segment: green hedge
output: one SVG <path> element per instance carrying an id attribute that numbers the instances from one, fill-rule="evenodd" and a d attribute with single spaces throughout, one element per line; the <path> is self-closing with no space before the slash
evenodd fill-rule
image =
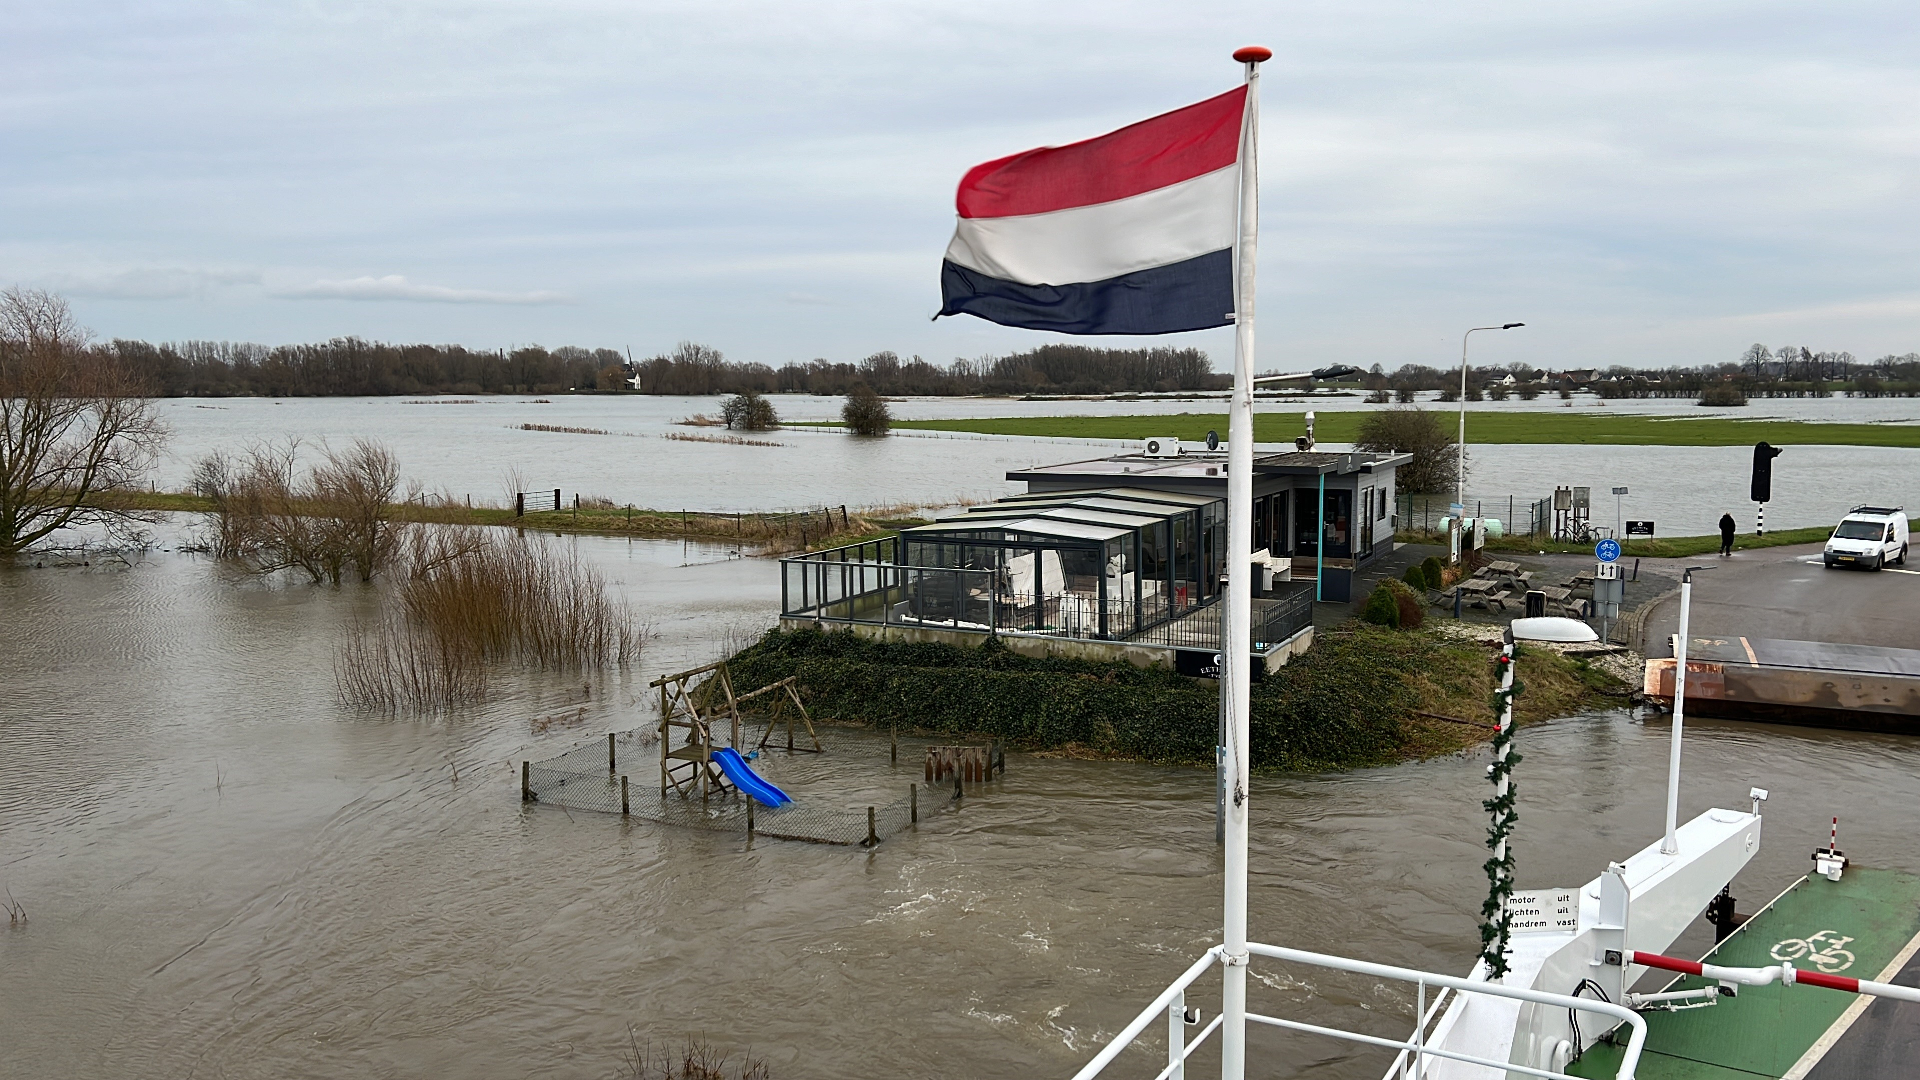
<path id="1" fill-rule="evenodd" d="M 878 642 L 846 632 L 774 631 L 732 659 L 729 670 L 739 693 L 797 674 L 810 712 L 839 721 L 960 736 L 1001 738 L 1015 748 L 1035 750 L 1077 746 L 1100 754 L 1168 763 L 1211 763 L 1217 726 L 1216 684 L 1126 663 L 1024 657 L 991 637 L 978 649 L 931 643 Z M 1484 658 L 1418 635 L 1365 628 L 1326 635 L 1309 650 L 1254 685 L 1252 692 L 1252 762 L 1256 768 L 1306 770 L 1382 764 L 1403 756 L 1403 721 L 1416 702 L 1405 675 L 1449 661 L 1484 666 Z"/>

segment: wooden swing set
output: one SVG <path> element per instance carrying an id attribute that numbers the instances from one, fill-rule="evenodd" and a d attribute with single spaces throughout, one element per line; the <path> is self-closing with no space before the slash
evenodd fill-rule
<path id="1" fill-rule="evenodd" d="M 789 677 L 747 693 L 736 696 L 725 660 L 656 678 L 650 685 L 660 691 L 661 796 L 671 789 L 685 798 L 697 793 L 704 803 L 713 792 L 738 794 L 712 757 L 716 749 L 741 746 L 742 705 L 763 697 L 771 701 L 767 726 L 756 748 L 765 749 L 778 727 L 785 726 L 787 751 L 819 752 L 823 750 L 798 691 L 797 677 Z M 796 746 L 796 719 L 813 746 Z M 716 731 L 725 726 L 726 742 L 717 742 Z"/>

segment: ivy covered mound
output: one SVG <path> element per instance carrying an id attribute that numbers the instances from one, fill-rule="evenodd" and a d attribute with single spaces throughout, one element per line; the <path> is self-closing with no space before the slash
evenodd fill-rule
<path id="1" fill-rule="evenodd" d="M 993 637 L 974 649 L 934 643 L 877 642 L 848 632 L 774 631 L 730 660 L 729 670 L 737 693 L 798 675 L 810 711 L 819 718 L 899 730 L 1004 740 L 1012 747 L 1029 751 L 1067 750 L 1100 757 L 1211 765 L 1219 706 L 1216 684 L 1126 663 L 1032 658 L 1013 653 Z M 1300 771 L 1370 766 L 1453 751 L 1491 737 L 1489 649 L 1427 633 L 1352 625 L 1321 634 L 1313 647 L 1252 686 L 1252 762 L 1255 768 Z M 1536 650 L 1524 661 L 1529 692 L 1521 701 L 1523 722 L 1577 711 L 1595 688 L 1584 665 Z"/>

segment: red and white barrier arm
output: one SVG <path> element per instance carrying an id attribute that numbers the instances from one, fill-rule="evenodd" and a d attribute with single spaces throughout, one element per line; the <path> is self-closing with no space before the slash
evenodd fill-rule
<path id="1" fill-rule="evenodd" d="M 1743 985 L 1802 984 L 1873 996 L 1920 1003 L 1920 989 L 1799 969 L 1788 963 L 1772 967 L 1752 968 L 1712 965 L 1651 953 L 1631 951 L 1625 954 L 1629 963 Z"/>

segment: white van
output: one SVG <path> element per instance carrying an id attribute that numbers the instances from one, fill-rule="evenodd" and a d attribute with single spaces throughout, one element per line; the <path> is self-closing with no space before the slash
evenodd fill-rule
<path id="1" fill-rule="evenodd" d="M 1860 566 L 1878 570 L 1890 562 L 1904 565 L 1908 556 L 1909 522 L 1903 508 L 1861 505 L 1853 508 L 1835 528 L 1825 546 L 1824 563 L 1829 569 L 1838 565 Z"/>

